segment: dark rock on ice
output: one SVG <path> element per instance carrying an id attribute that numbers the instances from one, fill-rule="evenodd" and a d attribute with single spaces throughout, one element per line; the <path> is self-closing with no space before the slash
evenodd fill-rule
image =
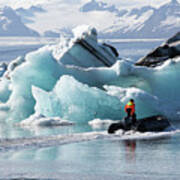
<path id="1" fill-rule="evenodd" d="M 140 59 L 140 60 L 135 63 L 135 65 L 140 66 L 155 67 L 162 64 L 163 63 L 167 60 L 180 56 L 180 32 L 178 32 L 178 33 L 169 39 L 162 45 L 154 50 L 144 57 Z"/>

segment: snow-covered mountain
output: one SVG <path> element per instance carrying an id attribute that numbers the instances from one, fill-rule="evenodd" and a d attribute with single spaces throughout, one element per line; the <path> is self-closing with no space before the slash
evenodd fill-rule
<path id="1" fill-rule="evenodd" d="M 96 2 L 96 0 L 91 0 L 91 1 L 83 5 L 80 9 L 81 12 L 87 12 L 96 10 L 99 11 L 104 11 L 106 10 L 112 12 L 118 12 L 118 10 L 114 5 L 108 6 L 108 4 L 103 2 Z"/>
<path id="2" fill-rule="evenodd" d="M 25 25 L 22 23 L 21 19 L 12 8 L 8 7 L 3 7 L 5 8 L 0 9 L 0 36 L 39 36 L 39 34 L 35 31 L 29 28 Z"/>
<path id="3" fill-rule="evenodd" d="M 122 16 L 117 18 L 115 22 L 113 22 L 113 25 L 103 30 L 102 35 L 103 37 L 118 38 L 165 38 L 171 36 L 180 30 L 180 2 L 179 4 L 177 0 L 172 0 L 172 1 L 164 5 L 157 9 L 150 6 L 143 7 L 138 9 L 133 9 Z"/>
<path id="4" fill-rule="evenodd" d="M 72 23 L 70 24 L 74 27 L 75 21 L 77 25 L 83 23 L 84 23 L 84 18 L 90 25 L 94 24 L 100 32 L 100 37 L 105 38 L 166 38 L 171 36 L 179 31 L 180 27 L 180 4 L 177 0 L 173 0 L 159 7 L 152 6 L 148 5 L 130 9 L 124 9 L 116 4 L 110 3 L 105 2 L 105 0 L 97 1 L 99 0 L 91 0 L 86 3 L 82 3 L 78 9 L 76 5 L 76 13 L 71 17 L 78 17 L 71 21 L 66 17 L 62 18 L 62 22 L 66 22 L 68 21 Z M 65 25 L 68 26 L 68 24 Z"/>
<path id="5" fill-rule="evenodd" d="M 32 23 L 34 22 L 31 18 L 35 16 L 35 13 L 42 13 L 47 12 L 40 6 L 32 6 L 26 9 L 21 7 L 21 8 L 16 9 L 16 13 L 20 16 L 21 16 L 21 19 L 23 23 Z"/>
<path id="6" fill-rule="evenodd" d="M 73 35 L 73 33 L 71 29 L 64 27 L 65 28 L 61 28 L 55 31 L 53 31 L 49 30 L 44 32 L 43 35 L 45 37 L 54 37 L 59 38 L 60 36 L 67 37 L 72 37 Z"/>
<path id="7" fill-rule="evenodd" d="M 0 17 L 0 33 L 4 35 L 25 35 L 38 34 L 26 27 L 30 27 L 43 35 L 57 37 L 63 33 L 71 34 L 71 30 L 76 26 L 84 24 L 90 25 L 98 29 L 100 37 L 105 38 L 167 38 L 178 32 L 180 28 L 180 0 L 165 0 L 162 6 L 162 0 L 158 7 L 154 5 L 155 0 L 151 0 L 152 3 L 143 2 L 139 0 L 122 2 L 115 0 L 108 2 L 104 0 L 53 0 L 51 1 L 31 1 L 31 6 L 25 7 L 19 7 L 13 10 L 9 8 L 10 13 L 4 14 L 5 10 L 1 10 Z M 139 2 L 136 7 L 127 8 L 124 4 L 134 4 L 135 2 Z M 13 13 L 12 17 L 8 15 Z"/>
<path id="8" fill-rule="evenodd" d="M 122 16 L 128 12 L 128 11 L 124 9 L 125 10 L 120 10 L 114 5 L 109 5 L 106 3 L 102 2 L 98 2 L 95 0 L 91 0 L 91 1 L 83 5 L 80 9 L 81 12 L 85 12 L 98 11 L 107 11 L 111 13 L 115 13 L 118 16 Z"/>

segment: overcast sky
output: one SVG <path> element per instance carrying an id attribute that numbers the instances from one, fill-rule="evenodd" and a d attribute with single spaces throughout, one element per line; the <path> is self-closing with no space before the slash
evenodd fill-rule
<path id="1" fill-rule="evenodd" d="M 79 3 L 83 2 L 83 3 L 91 1 L 89 0 L 0 0 L 0 4 L 1 6 L 8 5 L 12 7 L 12 8 L 25 7 L 27 8 L 28 7 L 32 5 L 52 3 L 56 2 L 57 3 L 66 3 L 72 4 Z M 110 4 L 112 3 L 118 5 L 119 8 L 126 8 L 137 7 L 137 8 L 141 6 L 148 5 L 149 5 L 153 6 L 158 7 L 168 2 L 170 2 L 170 0 L 104 0 L 102 1 Z M 100 2 L 101 0 L 96 0 Z M 180 0 L 178 0 L 179 1 L 180 3 Z"/>

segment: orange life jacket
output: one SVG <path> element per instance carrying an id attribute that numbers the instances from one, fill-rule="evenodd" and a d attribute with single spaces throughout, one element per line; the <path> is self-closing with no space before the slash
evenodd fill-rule
<path id="1" fill-rule="evenodd" d="M 127 109 L 131 109 L 131 117 L 135 112 L 135 104 L 133 102 L 129 101 L 125 106 L 125 112 L 127 112 Z"/>

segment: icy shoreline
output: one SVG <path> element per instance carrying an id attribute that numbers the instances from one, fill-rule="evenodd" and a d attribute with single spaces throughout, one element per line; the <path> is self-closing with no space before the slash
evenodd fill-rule
<path id="1" fill-rule="evenodd" d="M 170 137 L 178 133 L 180 133 L 180 130 L 171 130 L 171 131 L 155 133 L 152 132 L 142 133 L 137 132 L 129 131 L 124 134 L 123 135 L 121 131 L 119 131 L 114 135 L 110 135 L 105 131 L 96 132 L 95 130 L 94 132 L 78 133 L 71 134 L 52 136 L 38 137 L 28 138 L 8 139 L 1 139 L 0 142 L 1 147 L 1 151 L 14 150 L 20 150 L 28 148 L 34 148 L 32 147 L 41 148 L 55 146 L 64 145 L 73 143 L 77 143 L 90 141 L 97 140 L 109 140 L 113 141 L 120 140 L 150 140 L 164 138 Z"/>

